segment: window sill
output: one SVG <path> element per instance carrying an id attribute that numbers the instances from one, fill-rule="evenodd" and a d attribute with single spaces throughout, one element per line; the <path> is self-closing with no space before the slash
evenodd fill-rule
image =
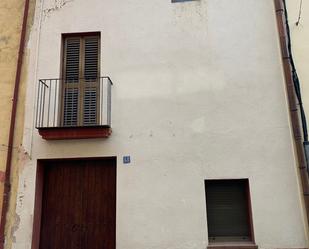
<path id="1" fill-rule="evenodd" d="M 256 249 L 259 247 L 256 244 L 248 242 L 221 242 L 219 243 L 209 243 L 209 246 L 208 244 L 207 249 Z"/>
<path id="2" fill-rule="evenodd" d="M 56 127 L 42 128 L 38 128 L 39 133 L 42 137 L 43 139 L 48 140 L 57 140 L 78 139 L 103 138 L 106 138 L 110 136 L 112 132 L 112 129 L 108 126 L 89 126 L 85 127 Z"/>

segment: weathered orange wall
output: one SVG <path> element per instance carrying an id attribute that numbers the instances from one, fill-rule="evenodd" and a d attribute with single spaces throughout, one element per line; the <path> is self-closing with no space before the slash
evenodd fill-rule
<path id="1" fill-rule="evenodd" d="M 1 0 L 0 3 L 0 84 L 0 213 L 2 208 L 4 184 L 4 178 L 8 145 L 7 147 L 11 115 L 13 93 L 14 89 L 17 61 L 24 9 L 25 0 Z M 6 248 L 10 248 L 12 240 L 12 228 L 16 222 L 16 217 L 15 212 L 18 178 L 18 168 L 21 163 L 19 162 L 24 153 L 22 147 L 22 137 L 24 125 L 25 81 L 27 74 L 25 70 L 27 62 L 27 51 L 25 50 L 23 61 L 23 69 L 21 78 L 21 82 L 18 100 L 14 141 L 13 148 L 11 188 L 10 200 L 6 230 Z M 32 25 L 34 12 L 35 0 L 31 0 L 27 30 L 27 40 Z"/>

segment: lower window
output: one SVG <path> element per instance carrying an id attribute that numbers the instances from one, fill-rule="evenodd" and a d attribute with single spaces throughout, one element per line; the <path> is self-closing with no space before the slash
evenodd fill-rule
<path id="1" fill-rule="evenodd" d="M 208 232 L 209 242 L 248 242 L 253 240 L 249 192 L 249 184 L 247 179 L 240 179 L 238 180 L 205 180 L 206 200 L 207 214 Z"/>

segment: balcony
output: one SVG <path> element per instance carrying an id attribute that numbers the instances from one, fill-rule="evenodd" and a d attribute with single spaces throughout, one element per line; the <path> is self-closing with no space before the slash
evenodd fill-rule
<path id="1" fill-rule="evenodd" d="M 111 135 L 111 88 L 113 84 L 110 78 L 106 77 L 90 78 L 52 79 L 39 79 L 36 106 L 36 112 L 35 125 L 43 139 L 49 140 L 72 139 L 105 138 Z"/>

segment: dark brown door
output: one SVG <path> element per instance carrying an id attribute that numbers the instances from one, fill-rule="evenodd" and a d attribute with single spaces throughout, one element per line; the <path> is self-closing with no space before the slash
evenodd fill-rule
<path id="1" fill-rule="evenodd" d="M 57 161 L 49 162 L 44 165 L 44 179 L 40 241 L 40 249 L 115 249 L 116 191 L 116 164 L 115 159 L 106 159 L 102 160 L 89 160 Z"/>

